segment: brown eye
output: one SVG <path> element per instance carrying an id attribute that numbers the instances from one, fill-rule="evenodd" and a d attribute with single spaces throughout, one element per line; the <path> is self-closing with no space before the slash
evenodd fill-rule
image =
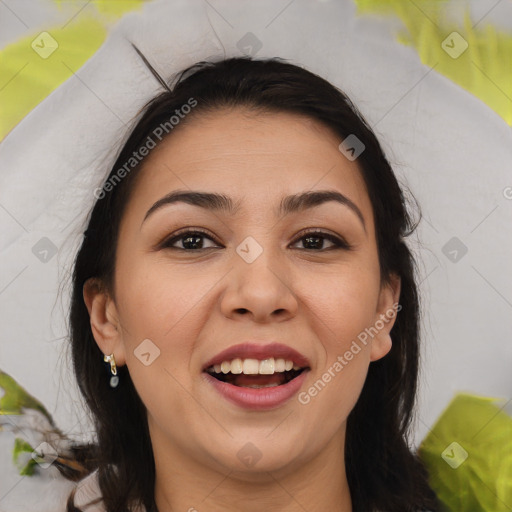
<path id="1" fill-rule="evenodd" d="M 183 251 L 195 251 L 213 248 L 211 247 L 204 247 L 204 240 L 206 239 L 215 242 L 212 237 L 202 230 L 190 230 L 188 231 L 184 231 L 166 240 L 161 246 L 161 248 L 182 250 Z M 174 245 L 179 242 L 182 246 L 178 247 Z"/>
<path id="2" fill-rule="evenodd" d="M 210 234 L 202 230 L 197 229 L 184 231 L 174 235 L 162 243 L 160 247 L 161 248 L 191 252 L 214 248 L 219 246 L 213 246 L 205 247 L 205 240 L 209 240 L 214 243 L 217 243 Z M 310 251 L 321 252 L 329 250 L 341 249 L 350 250 L 352 247 L 341 238 L 331 234 L 319 231 L 312 231 L 304 234 L 294 243 L 302 242 L 304 247 L 301 249 Z M 331 247 L 324 247 L 326 239 L 331 243 Z M 182 246 L 175 246 L 179 244 Z"/>
<path id="3" fill-rule="evenodd" d="M 309 247 L 304 247 L 304 250 L 311 250 L 315 251 L 318 250 L 323 251 L 327 250 L 342 249 L 348 250 L 352 247 L 342 239 L 336 236 L 331 234 L 318 231 L 314 231 L 302 235 L 295 243 L 299 242 L 303 242 L 303 246 L 304 245 Z M 328 248 L 324 248 L 324 243 L 326 239 L 334 245 Z"/>

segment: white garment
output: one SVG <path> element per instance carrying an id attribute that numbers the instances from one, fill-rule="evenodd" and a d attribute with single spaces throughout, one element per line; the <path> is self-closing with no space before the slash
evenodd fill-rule
<path id="1" fill-rule="evenodd" d="M 96 498 L 101 498 L 101 494 L 97 478 L 98 470 L 95 470 L 88 476 L 78 482 L 75 497 L 74 504 L 84 512 L 107 512 L 104 506 L 102 500 L 97 503 L 91 504 Z"/>
<path id="2" fill-rule="evenodd" d="M 104 505 L 102 500 L 95 502 L 97 499 L 102 497 L 97 477 L 98 475 L 98 470 L 95 470 L 88 476 L 78 482 L 76 491 L 74 504 L 84 512 L 106 512 Z M 133 512 L 146 512 L 146 508 L 144 506 L 133 508 Z"/>

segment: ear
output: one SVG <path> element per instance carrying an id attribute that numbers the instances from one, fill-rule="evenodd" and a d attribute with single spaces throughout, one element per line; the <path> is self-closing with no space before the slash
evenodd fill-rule
<path id="1" fill-rule="evenodd" d="M 402 307 L 398 304 L 400 295 L 401 281 L 399 276 L 392 274 L 389 279 L 389 282 L 381 286 L 376 314 L 372 333 L 376 332 L 372 339 L 370 358 L 371 362 L 382 358 L 391 350 L 392 342 L 390 332 L 395 322 L 397 314 Z"/>
<path id="2" fill-rule="evenodd" d="M 90 278 L 84 283 L 83 290 L 83 298 L 89 313 L 91 328 L 94 338 L 100 349 L 106 356 L 113 353 L 117 366 L 121 366 L 125 364 L 126 360 L 123 343 L 121 337 L 117 311 L 114 301 L 109 295 L 105 288 L 103 283 L 98 278 Z"/>

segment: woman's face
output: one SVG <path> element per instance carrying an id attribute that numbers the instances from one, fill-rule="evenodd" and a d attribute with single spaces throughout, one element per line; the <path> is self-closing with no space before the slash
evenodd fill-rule
<path id="1" fill-rule="evenodd" d="M 96 341 L 104 354 L 114 353 L 118 366 L 125 365 L 146 408 L 154 451 L 169 464 L 198 465 L 225 472 L 233 469 L 247 475 L 260 471 L 279 471 L 283 474 L 328 452 L 338 460 L 343 448 L 346 420 L 359 396 L 371 361 L 384 357 L 391 347 L 390 331 L 399 294 L 399 281 L 381 288 L 372 206 L 356 161 L 350 161 L 338 150 L 341 140 L 317 121 L 287 113 L 257 114 L 237 109 L 197 117 L 180 126 L 147 157 L 121 224 L 116 257 L 114 301 L 91 287 L 84 289 Z M 171 202 L 158 202 L 175 191 L 222 195 L 223 201 Z M 286 198 L 325 190 L 347 199 L 312 202 Z M 305 370 L 296 378 L 283 385 L 286 359 Z M 217 370 L 224 383 L 209 374 L 206 365 L 217 360 Z M 235 351 L 215 357 L 233 346 Z M 224 208 L 228 198 L 234 209 Z"/>

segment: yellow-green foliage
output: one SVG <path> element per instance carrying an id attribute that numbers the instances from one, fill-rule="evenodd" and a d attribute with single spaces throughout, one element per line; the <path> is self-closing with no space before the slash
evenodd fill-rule
<path id="1" fill-rule="evenodd" d="M 495 399 L 463 393 L 458 393 L 452 400 L 419 447 L 419 455 L 430 474 L 430 484 L 444 506 L 442 512 L 473 512 L 477 511 L 508 512 L 512 506 L 512 418 L 495 403 Z"/>
<path id="2" fill-rule="evenodd" d="M 96 52 L 106 39 L 108 27 L 126 12 L 142 7 L 143 0 L 93 0 L 84 10 L 79 10 L 83 3 L 75 0 L 53 0 L 58 10 L 62 10 L 66 5 L 66 12 L 70 11 L 69 6 L 75 6 L 76 13 L 70 15 L 66 23 L 56 26 L 50 26 L 12 43 L 0 51 L 0 140 L 35 107 L 63 82 L 69 78 Z M 41 32 L 47 32 L 57 41 L 58 47 L 48 58 L 42 58 L 31 46 L 34 40 L 38 41 L 38 37 Z"/>
<path id="3" fill-rule="evenodd" d="M 512 126 L 512 35 L 498 30 L 484 19 L 472 22 L 467 7 L 464 18 L 460 23 L 456 24 L 449 20 L 448 13 L 450 2 L 446 0 L 355 0 L 359 14 L 374 13 L 385 15 L 397 15 L 405 26 L 396 34 L 399 42 L 415 47 L 423 63 L 429 66 L 436 66 L 435 71 L 444 75 L 482 100 Z M 456 59 L 451 58 L 442 48 L 441 43 L 454 31 L 458 32 L 468 43 L 468 49 Z"/>

